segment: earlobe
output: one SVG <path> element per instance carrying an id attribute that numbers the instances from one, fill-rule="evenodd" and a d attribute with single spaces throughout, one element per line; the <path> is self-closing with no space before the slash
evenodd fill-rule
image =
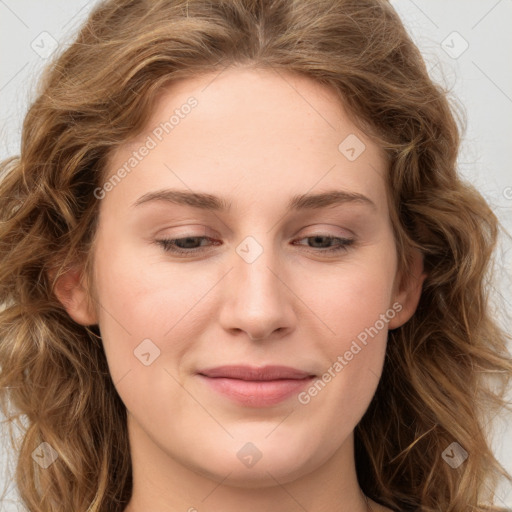
<path id="1" fill-rule="evenodd" d="M 59 276 L 55 284 L 54 291 L 57 298 L 72 319 L 78 323 L 85 326 L 94 325 L 98 323 L 97 315 L 92 306 L 87 288 L 82 284 L 82 271 L 77 267 L 72 267 L 63 274 Z"/>
<path id="2" fill-rule="evenodd" d="M 406 323 L 413 315 L 417 308 L 421 295 L 424 280 L 427 276 L 423 266 L 423 256 L 419 250 L 414 249 L 409 273 L 401 275 L 399 285 L 394 297 L 394 302 L 400 304 L 401 309 L 389 323 L 389 329 L 395 329 Z"/>

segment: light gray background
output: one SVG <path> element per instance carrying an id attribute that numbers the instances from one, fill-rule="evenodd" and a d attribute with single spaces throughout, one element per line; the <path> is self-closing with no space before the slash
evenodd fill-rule
<path id="1" fill-rule="evenodd" d="M 475 184 L 489 202 L 507 230 L 512 233 L 512 67 L 510 63 L 512 44 L 512 0 L 391 0 L 425 57 L 432 77 L 450 88 L 454 97 L 462 103 L 467 115 L 467 128 L 459 161 L 459 169 L 468 180 Z M 47 56 L 57 44 L 65 46 L 96 2 L 83 0 L 0 0 L 0 159 L 18 153 L 22 121 L 29 103 L 34 97 L 34 86 Z M 501 311 L 500 320 L 510 333 L 510 314 L 512 310 L 512 286 L 511 242 L 503 239 L 496 259 L 501 268 L 495 302 Z M 16 502 L 15 488 L 9 475 L 1 471 L 7 465 L 12 472 L 14 459 L 4 438 L 0 453 L 0 494 L 7 488 L 6 498 L 0 504 L 0 512 L 23 510 Z M 500 461 L 512 472 L 512 424 L 508 415 L 495 421 L 494 449 Z M 506 485 L 500 489 L 499 499 L 512 510 L 512 486 Z"/>

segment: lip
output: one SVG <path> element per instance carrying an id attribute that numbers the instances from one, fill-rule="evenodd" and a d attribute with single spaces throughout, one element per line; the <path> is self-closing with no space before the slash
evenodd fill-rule
<path id="1" fill-rule="evenodd" d="M 273 365 L 262 367 L 256 367 L 237 365 L 227 365 L 213 368 L 203 369 L 198 372 L 198 377 L 213 390 L 242 405 L 252 407 L 263 407 L 277 404 L 297 393 L 312 381 L 315 375 L 295 368 Z"/>

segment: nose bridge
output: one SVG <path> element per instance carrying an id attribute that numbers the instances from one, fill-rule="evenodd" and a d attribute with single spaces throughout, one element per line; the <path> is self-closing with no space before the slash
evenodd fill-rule
<path id="1" fill-rule="evenodd" d="M 241 296 L 249 295 L 252 300 L 262 300 L 271 301 L 276 299 L 276 295 L 280 295 L 280 282 L 275 275 L 278 271 L 279 264 L 277 254 L 273 246 L 272 234 L 267 233 L 246 236 L 239 244 L 236 248 L 237 257 L 235 259 L 235 270 L 233 278 L 239 280 Z"/>
<path id="2" fill-rule="evenodd" d="M 236 247 L 232 265 L 233 269 L 228 276 L 228 293 L 225 297 L 221 319 L 224 328 L 243 330 L 252 338 L 264 339 L 276 330 L 289 327 L 292 320 L 292 307 L 288 299 L 286 288 L 282 281 L 280 260 L 278 253 L 273 246 L 273 237 L 271 233 L 262 233 L 246 236 Z"/>

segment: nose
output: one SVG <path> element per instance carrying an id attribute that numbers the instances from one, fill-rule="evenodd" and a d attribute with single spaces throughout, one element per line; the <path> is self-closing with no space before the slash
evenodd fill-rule
<path id="1" fill-rule="evenodd" d="M 294 295 L 285 271 L 274 251 L 263 247 L 263 252 L 252 262 L 235 253 L 232 262 L 232 269 L 224 279 L 224 287 L 223 302 L 221 307 L 220 320 L 222 327 L 233 334 L 245 333 L 251 341 L 263 341 L 281 337 L 293 330 L 296 320 L 296 316 L 293 305 L 294 301 Z"/>

